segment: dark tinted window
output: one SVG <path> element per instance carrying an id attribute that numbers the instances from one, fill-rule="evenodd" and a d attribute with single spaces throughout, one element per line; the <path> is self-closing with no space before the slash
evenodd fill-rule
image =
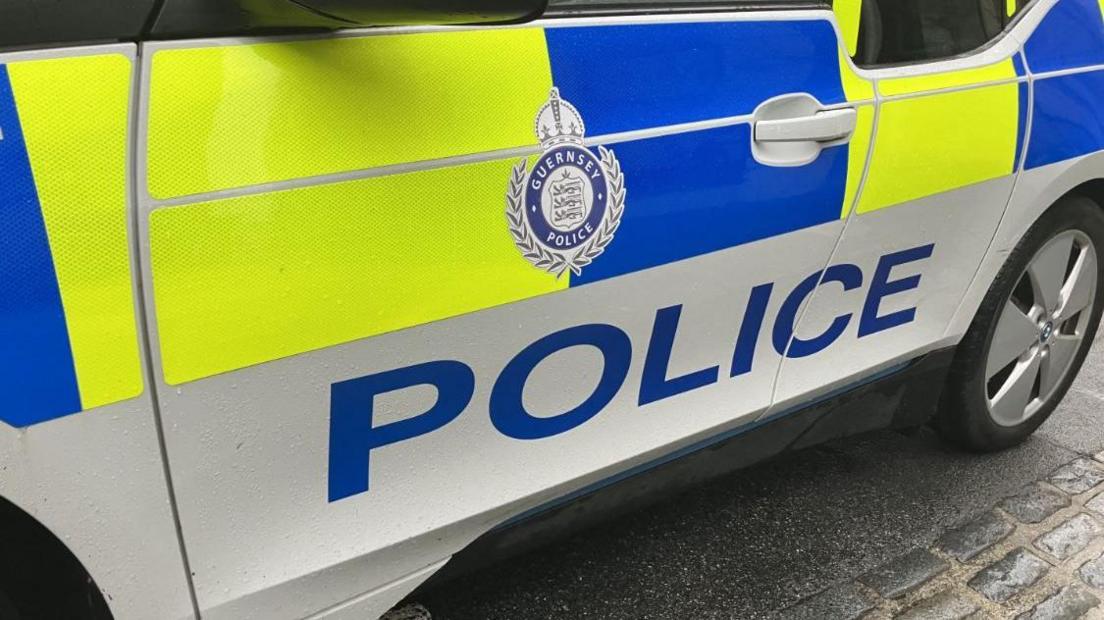
<path id="1" fill-rule="evenodd" d="M 131 40 L 137 38 L 154 5 L 154 0 L 0 0 L 0 49 L 12 47 L 43 47 L 53 45 L 120 40 Z"/>
<path id="2" fill-rule="evenodd" d="M 1000 34 L 1009 20 L 1007 0 L 863 0 L 856 60 L 859 65 L 879 65 L 918 62 L 952 57 L 978 49 Z"/>
<path id="3" fill-rule="evenodd" d="M 827 7 L 831 0 L 548 0 L 548 12 L 554 15 L 575 12 L 628 13 L 651 12 L 692 12 L 698 10 L 712 11 L 787 8 L 804 8 Z"/>
<path id="4" fill-rule="evenodd" d="M 545 5 L 543 0 L 374 0 L 162 0 L 161 8 L 150 33 L 151 38 L 165 38 L 223 36 L 242 34 L 258 35 L 307 30 L 328 30 L 366 26 L 495 23 L 525 21 L 537 17 Z"/>

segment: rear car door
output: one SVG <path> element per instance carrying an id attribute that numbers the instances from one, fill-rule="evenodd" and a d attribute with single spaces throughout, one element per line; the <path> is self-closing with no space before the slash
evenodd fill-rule
<path id="1" fill-rule="evenodd" d="M 873 90 L 846 63 L 830 12 L 756 3 L 757 11 L 695 13 L 653 3 L 554 7 L 547 19 L 520 27 L 436 29 L 400 28 L 292 38 L 183 40 L 144 46 L 138 173 L 142 273 L 166 447 L 198 603 L 206 618 L 298 617 L 329 608 L 377 614 L 421 582 L 475 537 L 502 523 L 750 423 L 769 406 L 781 355 L 766 330 L 790 290 L 824 266 L 841 233 L 865 165 L 873 120 Z"/>
<path id="2" fill-rule="evenodd" d="M 1029 90 L 1017 38 L 1008 35 L 1019 10 L 1015 3 L 993 0 L 911 2 L 896 0 L 865 0 L 836 4 L 851 38 L 855 61 L 865 67 L 864 75 L 876 81 L 879 97 L 877 128 L 868 170 L 832 263 L 858 266 L 865 280 L 859 288 L 825 280 L 818 286 L 783 365 L 774 411 L 780 411 L 811 397 L 859 382 L 880 371 L 889 371 L 924 354 L 955 345 L 969 323 L 950 330 L 951 320 L 975 277 L 1009 201 L 1022 160 L 1029 115 Z"/>

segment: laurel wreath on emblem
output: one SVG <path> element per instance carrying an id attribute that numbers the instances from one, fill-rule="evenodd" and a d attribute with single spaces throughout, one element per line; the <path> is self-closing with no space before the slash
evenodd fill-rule
<path id="1" fill-rule="evenodd" d="M 549 250 L 537 242 L 524 222 L 524 187 L 528 161 L 524 157 L 514 166 L 506 198 L 508 226 L 516 245 L 527 260 L 535 266 L 551 273 L 558 278 L 569 269 L 576 275 L 580 275 L 582 268 L 588 265 L 603 252 L 605 248 L 612 240 L 623 216 L 625 195 L 624 178 L 619 162 L 612 151 L 599 145 L 600 162 L 608 181 L 608 209 L 597 232 L 569 258 L 564 255 Z"/>

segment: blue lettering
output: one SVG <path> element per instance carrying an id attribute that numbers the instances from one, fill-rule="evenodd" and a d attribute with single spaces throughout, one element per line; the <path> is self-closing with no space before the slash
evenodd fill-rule
<path id="1" fill-rule="evenodd" d="M 917 288 L 922 277 L 918 274 L 892 281 L 888 281 L 893 267 L 930 258 L 934 249 L 934 244 L 929 244 L 886 255 L 879 260 L 867 296 L 860 319 L 858 334 L 860 338 L 885 330 L 912 322 L 915 318 L 916 311 L 915 307 L 895 312 L 882 316 L 877 316 L 882 298 Z"/>
<path id="2" fill-rule="evenodd" d="M 800 358 L 809 356 L 824 350 L 841 336 L 852 318 L 852 314 L 848 313 L 837 317 L 823 334 L 812 339 L 804 340 L 794 336 L 795 324 L 799 308 L 818 285 L 829 282 L 839 282 L 846 291 L 860 287 L 864 279 L 860 268 L 852 264 L 832 265 L 823 272 L 814 273 L 803 281 L 792 291 L 783 304 L 776 321 L 773 333 L 773 343 L 778 354 L 793 358 Z"/>
<path id="3" fill-rule="evenodd" d="M 768 304 L 772 295 L 773 283 L 757 285 L 751 292 L 733 355 L 730 376 L 734 377 L 745 374 L 751 371 L 755 352 L 764 320 Z"/>
<path id="4" fill-rule="evenodd" d="M 641 406 L 714 383 L 718 380 L 719 367 L 715 366 L 670 379 L 666 377 L 682 307 L 680 304 L 657 311 L 643 370 L 638 402 Z"/>
<path id="5" fill-rule="evenodd" d="M 632 339 L 621 329 L 612 325 L 598 323 L 575 326 L 544 336 L 519 352 L 503 368 L 492 387 L 489 404 L 490 421 L 501 434 L 515 439 L 534 440 L 562 434 L 589 421 L 611 403 L 625 382 L 632 360 Z M 430 433 L 452 422 L 470 405 L 475 389 L 475 375 L 469 366 L 459 361 L 443 360 L 419 364 L 336 383 L 331 386 L 329 479 L 329 498 L 332 502 L 369 490 L 369 459 L 373 450 Z M 559 414 L 535 416 L 526 410 L 523 400 L 524 387 L 537 366 L 554 353 L 578 346 L 590 346 L 601 352 L 603 367 L 596 387 L 580 405 Z M 847 292 L 864 286 L 864 274 L 856 264 L 834 264 L 803 279 L 784 299 L 776 317 L 770 340 L 778 354 L 791 358 L 804 358 L 824 350 L 842 336 L 855 316 L 850 313 L 838 315 L 822 334 L 806 340 L 794 334 L 801 310 L 822 284 L 837 283 Z M 683 307 L 680 303 L 656 311 L 643 366 L 637 404 L 641 406 L 717 383 L 720 366 L 711 366 L 668 379 L 668 374 Z M 893 268 L 932 257 L 933 243 L 882 256 L 878 262 L 857 324 L 860 338 L 915 321 L 916 307 L 879 315 L 882 299 L 918 288 L 921 278 L 918 274 L 891 280 Z M 737 377 L 751 372 L 776 283 L 762 283 L 751 289 L 731 359 L 730 377 Z M 437 391 L 436 401 L 426 412 L 373 428 L 373 408 L 376 395 L 420 385 L 433 386 Z M 546 157 L 537 170 L 551 163 Z"/>
<path id="6" fill-rule="evenodd" d="M 493 424 L 504 435 L 518 439 L 538 439 L 563 433 L 584 423 L 598 413 L 613 399 L 627 376 L 631 359 L 631 340 L 625 332 L 615 326 L 604 324 L 590 324 L 568 328 L 546 336 L 529 345 L 514 357 L 501 372 L 492 389 L 490 400 L 490 417 Z M 540 362 L 555 352 L 572 347 L 585 345 L 595 347 L 602 353 L 604 360 L 603 370 L 596 388 L 586 400 L 572 410 L 551 417 L 535 417 L 525 409 L 522 398 L 524 387 L 531 373 Z"/>
<path id="7" fill-rule="evenodd" d="M 475 377 L 470 367 L 458 361 L 433 361 L 332 384 L 331 388 L 329 466 L 329 501 L 333 502 L 368 490 L 370 453 L 374 449 L 429 433 L 451 422 L 466 408 L 474 392 Z M 438 391 L 436 403 L 425 413 L 377 427 L 372 426 L 374 399 L 376 395 L 419 385 L 433 385 Z"/>

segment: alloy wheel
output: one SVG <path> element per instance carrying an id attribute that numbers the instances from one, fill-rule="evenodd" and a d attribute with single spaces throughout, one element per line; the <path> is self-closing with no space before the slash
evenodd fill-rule
<path id="1" fill-rule="evenodd" d="M 1056 391 L 1069 373 L 1089 325 L 1098 279 L 1098 262 L 1095 247 L 1087 235 L 1077 230 L 1067 230 L 1054 237 L 1036 253 L 1022 274 L 1011 295 L 1004 305 L 990 341 L 985 373 L 988 409 L 994 422 L 1005 427 L 1018 426 L 1034 416 Z"/>

